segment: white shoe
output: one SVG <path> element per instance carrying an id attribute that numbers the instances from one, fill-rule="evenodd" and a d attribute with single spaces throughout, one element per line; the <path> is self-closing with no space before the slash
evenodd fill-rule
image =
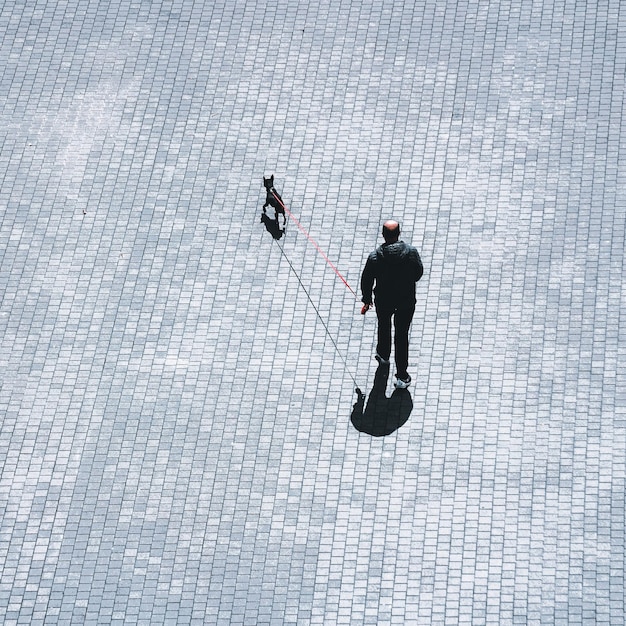
<path id="1" fill-rule="evenodd" d="M 404 389 L 408 388 L 411 382 L 411 377 L 407 374 L 406 378 L 403 379 L 399 377 L 396 377 L 396 381 L 393 385 L 398 389 Z"/>

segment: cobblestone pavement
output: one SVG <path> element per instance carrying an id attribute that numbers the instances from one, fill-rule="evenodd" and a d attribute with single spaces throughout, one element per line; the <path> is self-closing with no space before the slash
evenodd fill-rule
<path id="1" fill-rule="evenodd" d="M 626 433 L 626 292 L 623 285 L 626 212 L 624 102 L 626 67 L 626 6 L 618 0 L 414 0 L 253 1 L 7 0 L 0 7 L 0 572 L 0 622 L 10 624 L 624 624 Z M 373 396 L 375 315 L 360 316 L 359 304 L 291 219 L 277 244 L 260 222 L 264 175 L 272 174 L 287 206 L 356 290 L 365 257 L 378 244 L 381 221 L 393 216 L 420 251 L 426 268 L 411 334 L 409 414 L 383 437 L 353 426 L 354 382 Z M 390 397 L 393 381 L 377 378 Z"/>

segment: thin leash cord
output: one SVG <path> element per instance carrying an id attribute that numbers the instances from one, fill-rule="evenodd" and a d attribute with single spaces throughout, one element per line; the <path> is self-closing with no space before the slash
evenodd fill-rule
<path id="1" fill-rule="evenodd" d="M 346 287 L 350 290 L 358 301 L 358 296 L 354 290 L 343 276 L 307 231 L 300 223 L 272 189 L 271 192 L 275 199 L 288 214 L 300 230 L 307 238 L 321 255 L 329 266 L 332 268 L 335 273 L 342 281 Z"/>
<path id="2" fill-rule="evenodd" d="M 307 296 L 308 299 L 314 309 L 334 347 L 344 364 L 346 372 L 347 372 L 354 383 L 356 388 L 358 389 L 358 384 L 355 378 L 351 372 L 346 360 L 340 351 L 335 341 L 322 317 L 319 312 L 319 311 L 301 280 L 299 276 L 278 240 L 274 240 L 278 246 L 282 254 L 287 261 L 292 271 L 295 275 L 300 285 Z"/>

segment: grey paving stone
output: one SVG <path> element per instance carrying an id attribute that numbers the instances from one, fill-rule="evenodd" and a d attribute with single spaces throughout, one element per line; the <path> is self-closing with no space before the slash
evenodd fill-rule
<path id="1" fill-rule="evenodd" d="M 624 623 L 626 415 L 623 287 L 626 202 L 620 168 L 624 160 L 623 102 L 626 72 L 626 26 L 619 0 L 516 3 L 509 0 L 470 1 L 230 2 L 88 3 L 34 1 L 0 6 L 0 620 L 4 623 L 341 624 Z M 354 380 L 368 393 L 374 377 L 375 317 L 358 315 L 359 305 L 291 219 L 280 244 L 302 283 L 261 223 L 262 177 L 272 173 L 288 207 L 356 290 L 365 256 L 378 242 L 381 221 L 395 216 L 426 262 L 411 336 L 412 412 L 407 423 L 388 437 L 373 438 L 351 427 Z"/>

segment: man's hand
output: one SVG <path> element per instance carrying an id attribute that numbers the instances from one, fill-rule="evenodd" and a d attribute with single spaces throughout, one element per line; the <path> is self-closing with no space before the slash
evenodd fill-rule
<path id="1" fill-rule="evenodd" d="M 370 303 L 365 303 L 362 308 L 361 310 L 361 314 L 364 315 L 365 315 L 366 312 L 371 309 L 373 305 Z"/>

